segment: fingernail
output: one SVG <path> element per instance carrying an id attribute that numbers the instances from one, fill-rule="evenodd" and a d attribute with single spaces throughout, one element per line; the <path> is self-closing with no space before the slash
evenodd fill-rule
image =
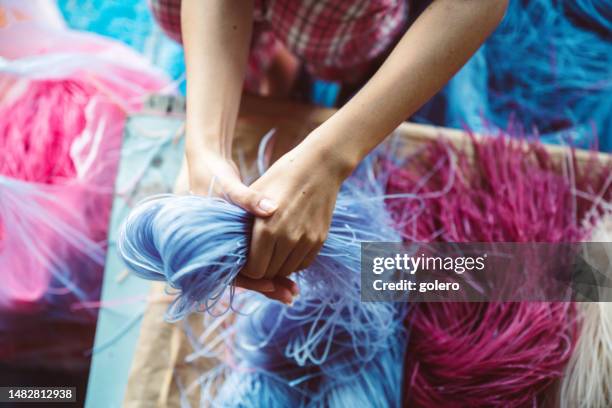
<path id="1" fill-rule="evenodd" d="M 291 289 L 290 289 L 294 297 L 295 297 L 300 293 L 299 288 L 297 284 L 293 283 L 291 286 Z"/>
<path id="2" fill-rule="evenodd" d="M 278 207 L 276 203 L 269 199 L 265 198 L 261 200 L 260 200 L 258 204 L 259 208 L 267 213 L 269 213 L 275 211 Z"/>

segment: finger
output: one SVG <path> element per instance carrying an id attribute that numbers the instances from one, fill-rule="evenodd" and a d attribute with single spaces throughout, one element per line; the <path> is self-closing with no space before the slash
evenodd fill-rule
<path id="1" fill-rule="evenodd" d="M 239 287 L 258 292 L 267 297 L 273 300 L 275 300 L 288 305 L 292 304 L 293 299 L 296 294 L 297 285 L 294 287 L 286 282 L 261 279 L 257 280 L 248 278 L 242 276 L 238 276 L 235 281 L 235 285 Z"/>
<path id="2" fill-rule="evenodd" d="M 260 279 L 264 277 L 273 254 L 275 246 L 275 242 L 270 231 L 266 227 L 264 223 L 260 220 L 256 220 L 254 224 L 247 262 L 241 273 L 244 276 L 254 279 Z"/>
<path id="3" fill-rule="evenodd" d="M 261 293 L 265 296 L 271 299 L 276 300 L 280 302 L 288 305 L 292 305 L 294 300 L 294 296 L 290 289 L 281 285 L 277 285 L 274 292 Z"/>
<path id="4" fill-rule="evenodd" d="M 296 246 L 288 257 L 284 263 L 279 269 L 277 276 L 286 277 L 295 272 L 305 259 L 310 252 L 312 248 L 308 242 L 301 240 Z"/>
<path id="5" fill-rule="evenodd" d="M 287 278 L 282 277 L 278 277 L 273 280 L 276 289 L 274 292 L 262 293 L 268 298 L 276 300 L 291 306 L 296 298 L 299 294 L 299 289 L 296 283 L 291 280 Z"/>
<path id="6" fill-rule="evenodd" d="M 264 274 L 264 278 L 271 279 L 277 276 L 280 268 L 284 263 L 290 255 L 294 248 L 295 242 L 285 239 L 280 239 L 276 241 L 275 248 L 269 264 Z"/>
<path id="7" fill-rule="evenodd" d="M 276 287 L 282 286 L 290 290 L 290 291 L 294 297 L 298 295 L 300 293 L 298 284 L 297 283 L 290 279 L 285 277 L 278 277 L 273 280 L 274 284 L 275 282 Z"/>
<path id="8" fill-rule="evenodd" d="M 247 289 L 257 291 L 263 293 L 267 293 L 274 292 L 276 289 L 275 281 L 263 279 L 253 279 L 243 276 L 238 275 L 235 280 L 235 286 L 241 287 Z"/>
<path id="9" fill-rule="evenodd" d="M 278 206 L 275 201 L 252 189 L 238 182 L 229 187 L 226 193 L 229 200 L 235 204 L 241 207 L 248 212 L 260 217 L 267 217 L 273 214 L 277 210 Z"/>
<path id="10" fill-rule="evenodd" d="M 307 268 L 312 265 L 318 255 L 319 252 L 322 247 L 323 243 L 319 245 L 315 246 L 306 256 L 300 265 L 297 269 L 298 270 L 302 270 Z"/>

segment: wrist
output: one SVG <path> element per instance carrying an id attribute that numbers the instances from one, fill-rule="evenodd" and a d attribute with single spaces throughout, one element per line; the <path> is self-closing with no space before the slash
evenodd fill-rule
<path id="1" fill-rule="evenodd" d="M 188 132 L 186 137 L 185 152 L 187 159 L 208 156 L 214 156 L 229 159 L 231 158 L 231 148 L 228 143 L 218 136 L 204 136 L 198 132 L 197 136 L 193 136 L 193 133 Z"/>
<path id="2" fill-rule="evenodd" d="M 185 155 L 187 167 L 190 177 L 191 182 L 197 185 L 201 184 L 202 179 L 202 175 L 204 175 L 206 180 L 208 174 L 217 166 L 221 163 L 232 161 L 220 153 L 216 150 L 203 147 L 199 147 L 197 148 L 185 149 Z"/>
<path id="3" fill-rule="evenodd" d="M 345 144 L 335 140 L 334 135 L 323 130 L 325 129 L 317 128 L 304 140 L 303 144 L 309 149 L 320 164 L 326 167 L 330 173 L 335 175 L 343 181 L 352 173 L 362 159 L 362 157 L 357 150 Z"/>

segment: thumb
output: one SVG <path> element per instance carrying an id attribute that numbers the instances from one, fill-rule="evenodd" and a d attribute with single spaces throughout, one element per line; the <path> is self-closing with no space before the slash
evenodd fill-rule
<path id="1" fill-rule="evenodd" d="M 235 204 L 241 207 L 247 211 L 259 217 L 267 217 L 273 214 L 278 207 L 277 203 L 273 200 L 266 197 L 262 194 L 238 182 L 230 188 L 227 194 L 229 199 Z"/>

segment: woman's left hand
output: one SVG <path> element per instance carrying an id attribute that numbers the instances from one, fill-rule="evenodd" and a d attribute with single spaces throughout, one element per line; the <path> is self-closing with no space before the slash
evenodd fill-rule
<path id="1" fill-rule="evenodd" d="M 352 169 L 349 165 L 342 163 L 340 156 L 331 151 L 322 151 L 320 147 L 314 148 L 306 140 L 274 163 L 251 187 L 275 201 L 278 207 L 272 216 L 265 218 L 256 218 L 254 225 L 247 264 L 242 272 L 243 276 L 256 279 L 286 277 L 295 271 L 308 267 L 315 259 L 327 236 L 337 196 L 341 185 Z"/>

